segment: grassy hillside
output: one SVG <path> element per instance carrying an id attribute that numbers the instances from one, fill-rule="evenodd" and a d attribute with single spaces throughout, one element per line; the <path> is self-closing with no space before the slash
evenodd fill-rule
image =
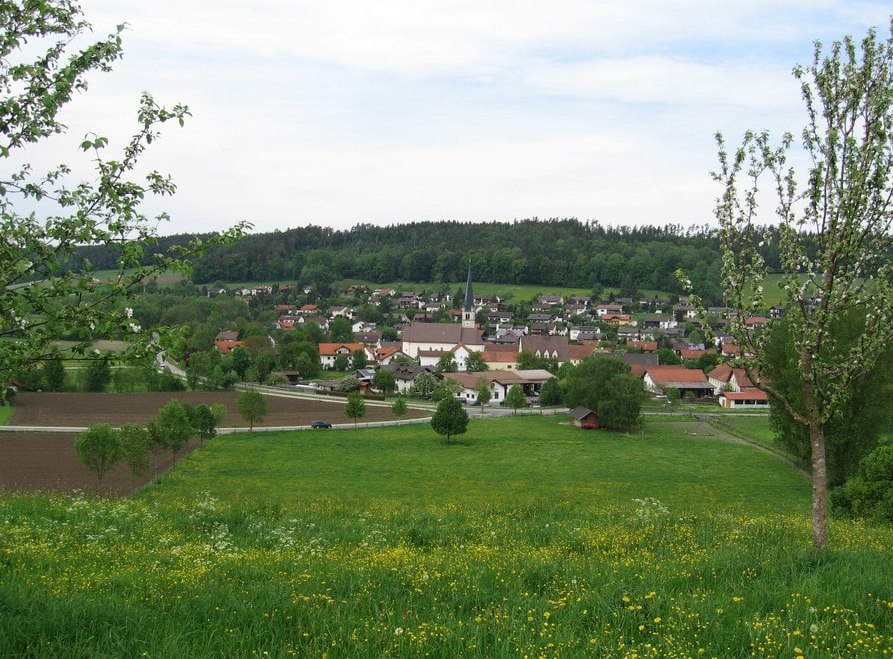
<path id="1" fill-rule="evenodd" d="M 632 436 L 578 431 L 549 416 L 473 422 L 459 444 L 445 447 L 427 426 L 380 430 L 234 435 L 216 439 L 135 500 L 113 501 L 5 495 L 0 501 L 0 656 L 299 656 L 303 657 L 710 656 L 881 656 L 893 646 L 893 531 L 846 523 L 831 524 L 833 551 L 818 557 L 809 549 L 808 481 L 772 457 L 731 441 L 719 431 L 687 420 L 659 420 Z"/>

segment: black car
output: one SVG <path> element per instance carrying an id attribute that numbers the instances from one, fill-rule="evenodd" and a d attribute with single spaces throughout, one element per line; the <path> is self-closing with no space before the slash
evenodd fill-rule
<path id="1" fill-rule="evenodd" d="M 332 427 L 332 424 L 330 422 L 323 420 L 316 420 L 311 423 L 311 428 L 316 429 L 327 429 Z"/>

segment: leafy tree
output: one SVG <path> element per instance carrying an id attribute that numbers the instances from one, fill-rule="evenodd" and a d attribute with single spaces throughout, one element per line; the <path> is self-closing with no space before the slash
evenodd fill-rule
<path id="1" fill-rule="evenodd" d="M 483 417 L 486 406 L 487 406 L 491 400 L 492 396 L 489 383 L 485 381 L 480 383 L 477 389 L 477 397 L 476 395 L 477 402 L 481 407 L 481 414 Z"/>
<path id="2" fill-rule="evenodd" d="M 148 275 L 186 266 L 185 259 L 205 249 L 208 243 L 223 243 L 242 233 L 245 224 L 201 244 L 198 240 L 176 252 L 157 246 L 157 228 L 165 216 L 146 217 L 139 206 L 146 197 L 173 194 L 175 185 L 168 177 L 153 171 L 141 182 L 134 175 L 146 168 L 139 162 L 148 144 L 156 139 L 161 125 L 171 120 L 182 124 L 189 112 L 182 104 L 170 109 L 160 106 L 146 93 L 139 103 L 137 132 L 118 155 L 105 156 L 110 140 L 97 134 L 85 137 L 80 146 L 97 170 L 92 182 L 71 181 L 71 166 L 64 165 L 42 172 L 25 163 L 27 149 L 66 129 L 58 117 L 74 95 L 86 90 L 89 73 L 107 71 L 122 54 L 120 33 L 124 26 L 101 40 L 77 48 L 90 29 L 77 3 L 70 0 L 48 0 L 3 5 L 0 55 L 0 157 L 12 165 L 0 181 L 0 293 L 0 383 L 7 383 L 14 375 L 52 356 L 52 342 L 59 338 L 74 339 L 73 358 L 91 361 L 90 344 L 94 336 L 129 336 L 135 338 L 123 358 L 127 360 L 146 357 L 157 346 L 136 320 L 128 303 Z M 94 277 L 91 262 L 80 257 L 84 249 L 104 250 L 110 267 L 117 269 L 114 277 Z M 40 286 L 12 286 L 40 279 Z"/>
<path id="3" fill-rule="evenodd" d="M 109 359 L 106 355 L 90 361 L 86 371 L 85 387 L 88 392 L 103 392 L 107 389 L 108 385 L 111 380 L 111 370 L 109 364 Z"/>
<path id="4" fill-rule="evenodd" d="M 332 342 L 341 343 L 348 343 L 353 342 L 353 333 L 350 321 L 346 318 L 340 316 L 333 319 L 329 324 L 330 337 Z"/>
<path id="5" fill-rule="evenodd" d="M 66 371 L 62 359 L 56 356 L 47 360 L 43 365 L 43 380 L 46 391 L 57 392 L 62 391 L 64 388 Z"/>
<path id="6" fill-rule="evenodd" d="M 260 422 L 267 413 L 268 409 L 266 398 L 259 392 L 252 389 L 248 389 L 239 394 L 237 401 L 237 409 L 240 414 L 249 424 L 250 431 L 253 431 L 253 426 L 255 422 Z"/>
<path id="7" fill-rule="evenodd" d="M 202 442 L 216 436 L 218 421 L 212 409 L 208 406 L 204 404 L 200 404 L 193 408 L 192 413 L 191 421 L 196 434 L 198 434 Z"/>
<path id="8" fill-rule="evenodd" d="M 659 365 L 681 365 L 682 361 L 681 356 L 677 355 L 675 351 L 670 348 L 661 348 L 657 350 L 658 358 Z"/>
<path id="9" fill-rule="evenodd" d="M 772 395 L 809 434 L 813 486 L 812 509 L 812 545 L 819 550 L 827 548 L 828 425 L 841 414 L 893 335 L 893 232 L 890 225 L 893 202 L 893 40 L 893 20 L 888 38 L 879 42 L 874 29 L 858 45 L 851 36 L 833 44 L 827 56 L 817 42 L 812 65 L 795 67 L 806 108 L 807 122 L 801 134 L 807 172 L 799 172 L 787 159 L 795 139 L 788 133 L 776 145 L 767 133 L 746 132 L 741 147 L 729 154 L 719 134 L 719 167 L 713 178 L 723 187 L 715 211 L 720 224 L 723 290 L 729 306 L 739 311 L 726 328 L 742 348 L 741 362 L 754 383 Z M 772 331 L 750 332 L 745 323 L 752 310 L 764 308 L 763 287 L 769 268 L 754 237 L 753 220 L 757 217 L 762 183 L 767 177 L 777 199 L 779 260 L 783 278 L 781 285 L 800 381 L 797 395 L 803 405 L 759 375 L 766 367 L 766 342 Z M 857 304 L 864 308 L 866 321 L 857 340 L 845 351 L 832 330 L 840 316 Z"/>
<path id="10" fill-rule="evenodd" d="M 354 370 L 359 370 L 365 368 L 367 363 L 366 358 L 365 350 L 359 349 L 353 352 L 351 365 Z"/>
<path id="11" fill-rule="evenodd" d="M 488 366 L 481 352 L 474 351 L 469 354 L 466 360 L 466 371 L 471 372 L 483 372 L 488 370 Z"/>
<path id="12" fill-rule="evenodd" d="M 345 410 L 345 415 L 349 418 L 353 418 L 356 427 L 359 418 L 365 416 L 367 410 L 365 401 L 359 392 L 353 392 L 348 395 Z"/>
<path id="13" fill-rule="evenodd" d="M 435 387 L 431 396 L 434 401 L 440 401 L 447 398 L 453 398 L 459 396 L 462 392 L 462 386 L 457 381 L 450 378 L 443 378 Z"/>
<path id="14" fill-rule="evenodd" d="M 435 367 L 435 372 L 439 374 L 451 372 L 457 372 L 458 368 L 455 359 L 454 353 L 451 351 L 446 351 L 439 359 Z"/>
<path id="15" fill-rule="evenodd" d="M 216 427 L 219 427 L 227 415 L 228 409 L 224 404 L 220 403 L 216 403 L 211 405 L 211 410 L 215 420 Z"/>
<path id="16" fill-rule="evenodd" d="M 509 390 L 506 396 L 505 404 L 513 409 L 513 416 L 516 414 L 517 410 L 527 405 L 527 400 L 521 387 L 517 384 L 514 384 Z"/>
<path id="17" fill-rule="evenodd" d="M 341 379 L 334 387 L 334 391 L 345 392 L 355 392 L 359 391 L 361 384 L 359 380 L 356 377 L 350 376 Z"/>
<path id="18" fill-rule="evenodd" d="M 346 355 L 342 354 L 338 354 L 334 359 L 333 370 L 340 372 L 346 371 L 350 363 L 350 361 Z"/>
<path id="19" fill-rule="evenodd" d="M 563 401 L 563 395 L 558 379 L 552 378 L 543 383 L 540 392 L 540 402 L 541 406 L 554 406 L 561 405 Z"/>
<path id="20" fill-rule="evenodd" d="M 596 412 L 602 425 L 607 428 L 616 430 L 629 428 L 638 425 L 641 411 L 641 405 L 645 396 L 643 382 L 631 375 L 629 366 L 618 359 L 601 355 L 593 355 L 583 360 L 566 382 L 565 403 L 568 407 L 584 406 Z"/>
<path id="21" fill-rule="evenodd" d="M 852 392 L 836 417 L 829 420 L 825 427 L 827 469 L 829 488 L 836 488 L 858 471 L 860 460 L 877 446 L 880 434 L 889 427 L 893 414 L 890 404 L 890 387 L 893 383 L 893 343 L 883 350 L 873 368 L 859 381 L 855 383 Z M 796 354 L 792 348 L 794 341 L 787 318 L 781 318 L 773 327 L 765 348 L 765 378 L 772 382 L 774 390 L 784 394 L 791 405 L 802 412 L 801 377 Z M 776 435 L 776 441 L 787 449 L 805 464 L 809 464 L 811 449 L 808 429 L 794 419 L 784 404 L 775 403 L 770 408 L 770 424 Z M 850 352 L 864 325 L 864 316 L 856 308 L 840 318 L 830 328 L 843 356 Z"/>
<path id="22" fill-rule="evenodd" d="M 437 386 L 437 379 L 433 374 L 428 371 L 421 371 L 416 377 L 410 390 L 410 395 L 418 398 L 427 399 L 432 397 Z"/>
<path id="23" fill-rule="evenodd" d="M 132 479 L 139 476 L 144 476 L 148 471 L 150 463 L 149 459 L 152 446 L 152 439 L 150 433 L 145 427 L 132 423 L 123 425 L 118 432 L 122 453 L 122 459 L 129 467 Z"/>
<path id="24" fill-rule="evenodd" d="M 230 353 L 226 361 L 231 369 L 236 373 L 240 381 L 245 381 L 247 371 L 252 363 L 252 358 L 249 352 L 241 346 L 236 346 Z"/>
<path id="25" fill-rule="evenodd" d="M 832 493 L 832 499 L 837 509 L 845 514 L 889 524 L 893 522 L 893 444 L 888 443 L 877 447 L 865 456 L 860 462 L 858 474 Z"/>
<path id="26" fill-rule="evenodd" d="M 391 406 L 391 411 L 395 417 L 401 418 L 407 414 L 408 410 L 406 399 L 402 396 L 395 399 Z"/>
<path id="27" fill-rule="evenodd" d="M 392 371 L 386 370 L 379 368 L 375 373 L 371 381 L 372 387 L 381 392 L 386 396 L 393 393 L 397 389 L 396 376 Z"/>
<path id="28" fill-rule="evenodd" d="M 81 433 L 75 441 L 75 448 L 82 462 L 97 475 L 98 485 L 101 491 L 104 476 L 122 460 L 123 454 L 119 434 L 108 424 L 98 424 L 90 426 L 86 431 Z"/>
<path id="29" fill-rule="evenodd" d="M 460 402 L 453 397 L 447 397 L 440 401 L 434 414 L 431 420 L 432 427 L 436 433 L 446 436 L 446 443 L 450 445 L 452 436 L 462 434 L 467 431 L 468 419 L 468 415 Z"/>
<path id="30" fill-rule="evenodd" d="M 153 434 L 153 440 L 162 446 L 170 449 L 175 463 L 179 451 L 183 448 L 194 433 L 191 421 L 191 409 L 189 405 L 177 400 L 170 400 L 160 409 L 150 430 Z"/>
<path id="31" fill-rule="evenodd" d="M 532 351 L 524 349 L 519 352 L 516 360 L 519 370 L 530 370 L 537 369 L 542 367 L 542 361 Z"/>

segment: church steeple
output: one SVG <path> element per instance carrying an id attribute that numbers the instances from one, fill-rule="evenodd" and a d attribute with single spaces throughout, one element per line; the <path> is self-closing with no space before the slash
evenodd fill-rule
<path id="1" fill-rule="evenodd" d="M 474 300 L 472 288 L 472 277 L 470 265 L 469 267 L 462 317 L 462 327 L 476 328 L 474 308 Z"/>

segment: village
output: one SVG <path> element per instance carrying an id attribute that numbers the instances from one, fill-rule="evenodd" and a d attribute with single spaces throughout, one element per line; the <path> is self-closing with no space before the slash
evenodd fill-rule
<path id="1" fill-rule="evenodd" d="M 346 372 L 359 383 L 360 391 L 371 393 L 376 371 L 393 373 L 393 393 L 417 396 L 419 376 L 454 380 L 456 397 L 465 405 L 478 405 L 482 385 L 490 389 L 485 405 L 504 404 L 513 385 L 521 386 L 528 405 L 538 405 L 543 384 L 557 375 L 564 364 L 578 365 L 589 355 L 610 355 L 625 362 L 649 393 L 675 401 L 714 401 L 723 408 L 766 407 L 769 401 L 766 393 L 753 384 L 743 369 L 731 365 L 740 348 L 724 330 L 733 312 L 727 308 L 707 308 L 709 331 L 704 331 L 696 308 L 683 298 L 675 302 L 649 297 L 623 297 L 597 302 L 585 296 L 540 295 L 523 307 L 530 312 L 520 318 L 501 297 L 474 295 L 471 271 L 463 295 L 436 294 L 352 284 L 345 287 L 342 297 L 387 311 L 389 323 L 382 325 L 359 318 L 359 305 L 275 302 L 275 329 L 281 335 L 314 325 L 328 336 L 333 324 L 349 325 L 351 341 L 323 340 L 316 344 L 321 375 L 309 380 L 297 369 L 282 372 L 290 384 L 322 390 L 338 390 Z M 208 293 L 269 301 L 296 293 L 294 287 L 286 284 L 240 288 L 230 292 L 220 287 Z M 224 355 L 243 345 L 238 330 L 221 330 L 213 341 L 216 349 Z M 773 308 L 745 320 L 748 329 L 758 331 L 779 309 Z M 312 288 L 296 291 L 305 297 L 312 296 Z"/>

